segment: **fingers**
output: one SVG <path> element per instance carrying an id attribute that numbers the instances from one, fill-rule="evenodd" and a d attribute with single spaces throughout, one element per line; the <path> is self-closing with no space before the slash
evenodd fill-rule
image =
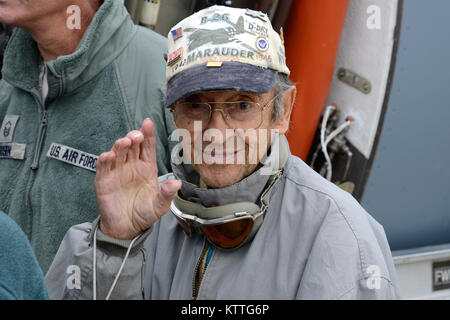
<path id="1" fill-rule="evenodd" d="M 126 137 L 124 138 L 118 139 L 115 143 L 112 150 L 115 153 L 116 157 L 116 167 L 119 168 L 123 167 L 127 159 L 127 156 L 128 150 L 131 145 L 131 140 Z"/>
<path id="2" fill-rule="evenodd" d="M 140 157 L 140 145 L 143 141 L 144 140 L 144 136 L 141 131 L 137 130 L 132 130 L 134 131 L 129 132 L 126 137 L 127 138 L 131 140 L 131 145 L 129 149 L 127 154 L 127 158 L 132 161 L 138 160 Z"/>
<path id="3" fill-rule="evenodd" d="M 96 172 L 97 176 L 103 176 L 107 175 L 114 166 L 114 161 L 116 160 L 116 156 L 114 152 L 110 151 L 111 152 L 106 152 L 101 154 L 98 159 L 96 165 Z"/>
<path id="4" fill-rule="evenodd" d="M 143 132 L 144 138 L 141 147 L 141 153 L 140 155 L 142 160 L 150 162 L 156 165 L 156 140 L 154 132 L 154 125 L 152 121 L 148 118 L 144 120 L 141 129 L 142 134 Z"/>
<path id="5" fill-rule="evenodd" d="M 160 187 L 160 191 L 157 196 L 156 200 L 154 203 L 155 206 L 154 211 L 159 218 L 165 213 L 169 211 L 170 206 L 171 202 L 176 196 L 178 191 L 181 187 L 181 181 L 177 180 L 167 180 L 162 183 Z"/>
<path id="6" fill-rule="evenodd" d="M 114 145 L 112 151 L 116 156 L 116 167 L 120 168 L 124 165 L 127 160 L 135 160 L 139 159 L 140 149 L 140 144 L 143 140 L 143 135 L 139 130 L 134 130 L 129 132 L 126 137 L 117 140 Z"/>
<path id="7" fill-rule="evenodd" d="M 154 126 L 152 121 L 147 118 L 143 123 L 141 130 L 135 130 L 131 131 L 123 138 L 117 140 L 110 152 L 111 154 L 105 155 L 99 159 L 100 170 L 104 173 L 116 167 L 119 168 L 123 167 L 127 161 L 133 161 L 141 159 L 155 164 L 155 171 L 156 169 L 156 139 L 154 133 Z M 113 164 L 108 162 L 114 157 Z M 105 168 L 106 161 L 108 164 Z"/>

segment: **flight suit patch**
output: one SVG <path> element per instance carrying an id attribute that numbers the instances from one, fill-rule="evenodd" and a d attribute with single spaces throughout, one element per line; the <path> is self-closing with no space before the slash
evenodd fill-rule
<path id="1" fill-rule="evenodd" d="M 0 158 L 12 159 L 23 160 L 25 157 L 25 152 L 26 146 L 25 144 L 11 143 L 0 143 Z"/>
<path id="2" fill-rule="evenodd" d="M 16 115 L 6 115 L 2 123 L 0 130 L 0 144 L 1 142 L 5 142 L 7 143 L 12 142 L 13 136 L 17 122 L 20 116 Z"/>
<path id="3" fill-rule="evenodd" d="M 98 159 L 98 156 L 81 151 L 80 150 L 56 143 L 52 143 L 47 153 L 47 157 L 67 163 L 81 168 L 96 172 L 96 163 Z"/>

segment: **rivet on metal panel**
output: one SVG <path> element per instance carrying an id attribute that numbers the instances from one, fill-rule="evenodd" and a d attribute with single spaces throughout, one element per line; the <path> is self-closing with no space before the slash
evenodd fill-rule
<path id="1" fill-rule="evenodd" d="M 337 75 L 338 79 L 347 84 L 351 86 L 365 94 L 367 94 L 371 92 L 371 84 L 368 80 L 354 72 L 344 68 L 340 68 L 337 73 Z"/>

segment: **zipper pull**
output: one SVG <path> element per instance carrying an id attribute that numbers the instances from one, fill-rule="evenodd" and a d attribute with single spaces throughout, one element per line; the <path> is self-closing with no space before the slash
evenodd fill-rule
<path id="1" fill-rule="evenodd" d="M 41 125 L 44 126 L 46 126 L 48 121 L 48 114 L 47 110 L 44 110 L 43 113 L 41 121 Z"/>
<path id="2" fill-rule="evenodd" d="M 41 124 L 39 128 L 38 139 L 36 145 L 35 152 L 33 160 L 31 167 L 32 171 L 38 169 L 39 164 L 39 160 L 46 130 L 47 125 L 48 121 L 48 113 L 46 109 L 44 109 L 43 112 L 41 120 Z"/>

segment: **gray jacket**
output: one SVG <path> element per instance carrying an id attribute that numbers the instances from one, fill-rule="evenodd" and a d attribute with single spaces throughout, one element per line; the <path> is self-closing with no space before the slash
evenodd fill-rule
<path id="1" fill-rule="evenodd" d="M 281 177 L 275 185 L 270 197 L 270 205 L 261 227 L 252 240 L 236 250 L 225 250 L 214 248 L 199 288 L 196 299 L 399 299 L 399 291 L 396 275 L 390 251 L 383 228 L 367 213 L 351 195 L 325 180 L 297 157 L 289 155 Z M 194 294 L 194 275 L 202 252 L 211 246 L 201 233 L 187 237 L 172 213 L 168 212 L 134 243 L 119 279 L 110 299 L 191 299 Z M 51 299 L 92 299 L 93 257 L 93 229 L 98 225 L 96 221 L 75 226 L 68 231 L 46 277 Z M 130 241 L 121 241 L 107 237 L 97 229 L 96 278 L 98 299 L 105 298 L 121 265 Z M 258 179 L 266 179 L 257 171 L 237 184 L 226 188 L 200 191 L 210 193 L 205 197 L 198 195 L 197 200 L 202 202 L 215 197 L 229 199 L 262 192 Z M 187 179 L 179 170 L 174 170 L 176 177 Z M 159 179 L 173 178 L 173 173 Z M 79 269 L 78 279 L 73 266 Z M 189 182 L 183 181 L 183 187 L 189 186 Z"/>

